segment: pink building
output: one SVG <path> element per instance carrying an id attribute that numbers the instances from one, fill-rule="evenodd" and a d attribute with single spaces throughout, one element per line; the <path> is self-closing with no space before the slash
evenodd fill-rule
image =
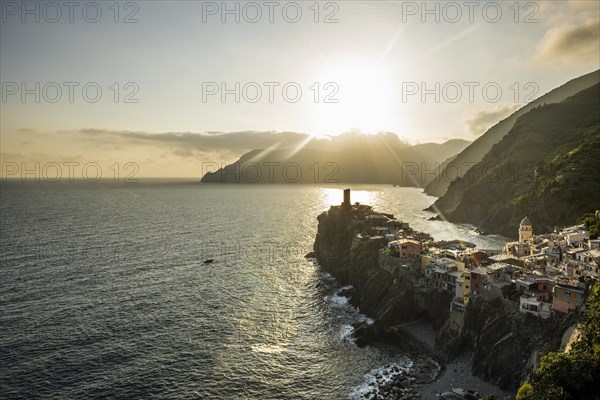
<path id="1" fill-rule="evenodd" d="M 575 311 L 583 304 L 585 298 L 584 289 L 580 287 L 559 283 L 555 286 L 552 307 L 555 310 L 563 313 L 567 313 Z"/>
<path id="2" fill-rule="evenodd" d="M 421 252 L 421 246 L 419 242 L 414 240 L 402 239 L 397 241 L 399 245 L 399 249 L 400 257 L 404 257 L 419 256 Z"/>

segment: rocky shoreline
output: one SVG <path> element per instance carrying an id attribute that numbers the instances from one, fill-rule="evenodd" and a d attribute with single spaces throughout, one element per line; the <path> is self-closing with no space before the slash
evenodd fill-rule
<path id="1" fill-rule="evenodd" d="M 384 328 L 377 324 L 356 323 L 353 335 L 356 339 L 356 344 L 361 347 L 382 342 L 392 344 L 406 352 L 412 361 L 409 367 L 401 367 L 397 365 L 387 365 L 367 375 L 368 384 L 356 398 L 374 400 L 442 399 L 455 400 L 475 400 L 480 399 L 485 395 L 495 394 L 497 399 L 514 399 L 514 395 L 499 388 L 472 375 L 471 371 L 472 365 L 471 358 L 472 354 L 466 354 L 446 364 L 439 360 L 434 354 L 435 330 L 425 321 L 419 321 L 388 328 Z"/>
<path id="2" fill-rule="evenodd" d="M 349 298 L 348 303 L 370 318 L 373 322 L 355 324 L 353 332 L 354 342 L 358 347 L 383 345 L 392 345 L 414 360 L 429 359 L 436 361 L 435 373 L 428 380 L 420 379 L 418 383 L 416 375 L 421 374 L 418 364 L 413 370 L 398 364 L 399 370 L 379 368 L 380 379 L 372 373 L 367 387 L 362 386 L 357 399 L 438 399 L 477 399 L 484 395 L 496 394 L 498 399 L 514 399 L 515 387 L 526 373 L 527 358 L 532 352 L 535 338 L 545 335 L 551 325 L 541 327 L 504 307 L 501 302 L 490 302 L 482 298 L 474 298 L 465 314 L 468 323 L 459 325 L 452 321 L 450 306 L 452 295 L 444 291 L 430 289 L 421 282 L 422 276 L 410 270 L 391 270 L 381 266 L 380 249 L 386 244 L 382 236 L 360 236 L 356 234 L 369 230 L 371 225 L 364 216 L 375 213 L 370 206 L 358 205 L 354 206 L 334 206 L 318 216 L 318 227 L 313 250 L 307 257 L 316 259 L 321 267 L 345 287 L 337 294 Z M 431 325 L 431 335 L 425 339 L 421 332 L 411 331 L 409 325 L 421 320 Z M 457 240 L 436 243 L 444 247 L 465 248 L 473 244 Z M 504 338 L 507 331 L 517 332 L 522 340 L 507 342 Z M 468 354 L 468 359 L 457 366 L 455 359 Z M 418 234 L 403 226 L 411 239 Z M 422 242 L 432 244 L 433 239 Z M 398 224 L 393 219 L 387 222 Z"/>
<path id="3" fill-rule="evenodd" d="M 380 371 L 373 375 L 368 384 L 369 390 L 362 394 L 362 398 L 375 400 L 384 399 L 384 400 L 399 399 L 405 400 L 410 399 L 417 399 L 421 398 L 421 394 L 416 391 L 415 388 L 431 382 L 435 380 L 441 370 L 441 365 L 431 358 L 419 357 L 413 361 L 412 367 L 406 368 L 402 368 L 395 365 L 387 365 Z"/>

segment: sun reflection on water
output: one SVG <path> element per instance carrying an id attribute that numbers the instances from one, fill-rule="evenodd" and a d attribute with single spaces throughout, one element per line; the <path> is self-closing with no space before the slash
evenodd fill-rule
<path id="1" fill-rule="evenodd" d="M 371 205 L 377 203 L 378 195 L 378 191 L 356 190 L 351 190 L 351 200 L 352 204 L 358 202 L 362 204 L 367 204 Z M 336 205 L 340 205 L 343 200 L 343 188 L 322 188 L 322 195 L 323 201 L 326 206 Z"/>

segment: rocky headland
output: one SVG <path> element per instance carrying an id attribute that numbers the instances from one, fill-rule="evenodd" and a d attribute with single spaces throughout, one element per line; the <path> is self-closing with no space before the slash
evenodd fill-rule
<path id="1" fill-rule="evenodd" d="M 371 207 L 364 205 L 333 206 L 318 217 L 318 229 L 313 254 L 322 268 L 336 278 L 341 285 L 352 285 L 339 293 L 350 298 L 350 303 L 373 320 L 372 324 L 360 323 L 353 328 L 358 347 L 379 343 L 395 344 L 417 361 L 410 370 L 384 368 L 379 377 L 375 376 L 370 383 L 373 388 L 363 394 L 364 398 L 379 399 L 445 398 L 450 399 L 477 399 L 494 392 L 498 398 L 513 398 L 519 385 L 525 380 L 542 355 L 557 348 L 560 344 L 562 334 L 572 322 L 566 318 L 554 318 L 543 320 L 519 313 L 498 299 L 474 298 L 459 318 L 449 309 L 453 296 L 445 291 L 434 289 L 425 284 L 418 267 L 420 260 L 416 259 L 401 268 L 390 268 L 381 249 L 387 247 L 384 237 L 364 235 L 369 229 L 365 216 L 374 213 Z M 433 338 L 409 328 L 416 321 L 421 321 L 432 328 Z M 402 234 L 412 237 L 420 235 L 404 225 Z M 458 387 L 461 382 L 475 386 L 462 389 Z M 491 385 L 476 385 L 484 380 Z M 433 395 L 428 386 L 435 387 Z"/>

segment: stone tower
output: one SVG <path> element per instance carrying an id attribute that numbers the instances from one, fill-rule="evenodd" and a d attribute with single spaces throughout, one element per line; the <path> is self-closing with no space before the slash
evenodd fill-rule
<path id="1" fill-rule="evenodd" d="M 520 223 L 519 230 L 519 242 L 527 242 L 532 240 L 533 234 L 532 229 L 532 225 L 530 221 L 526 216 Z"/>
<path id="2" fill-rule="evenodd" d="M 351 207 L 350 196 L 350 189 L 348 188 L 346 189 L 344 189 L 343 196 L 343 206 L 347 207 Z"/>

